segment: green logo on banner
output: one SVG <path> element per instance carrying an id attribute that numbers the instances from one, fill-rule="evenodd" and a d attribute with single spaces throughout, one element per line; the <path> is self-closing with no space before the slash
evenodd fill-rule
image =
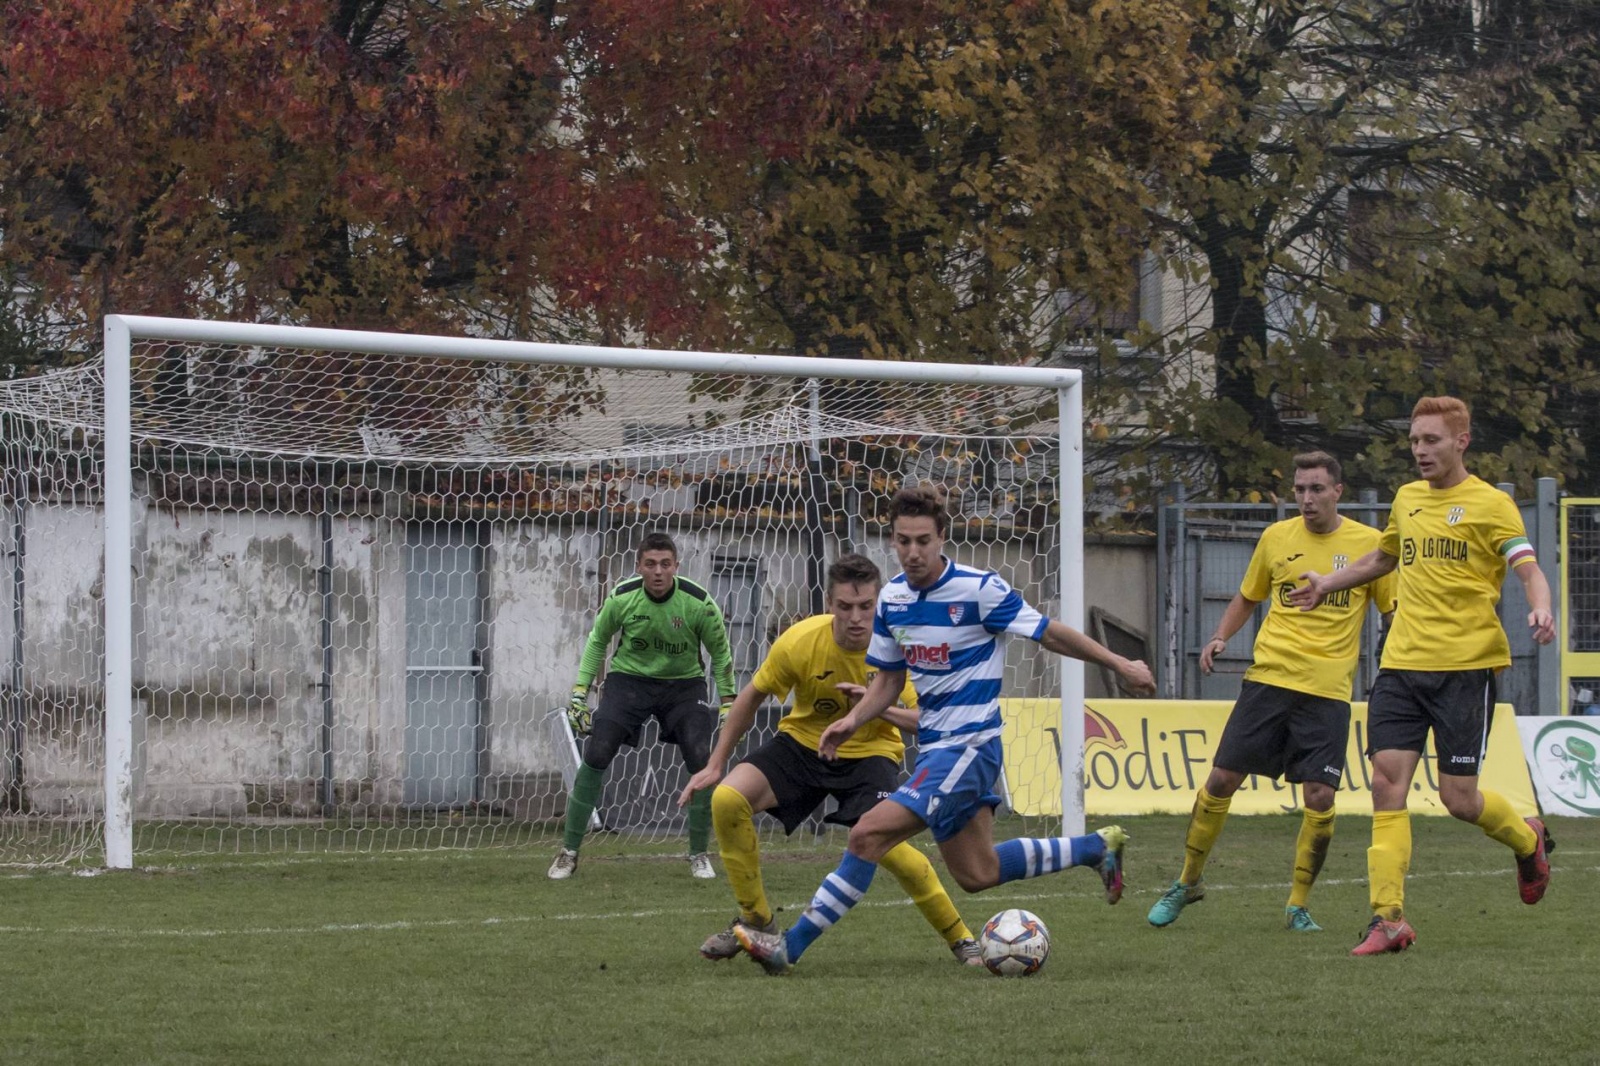
<path id="1" fill-rule="evenodd" d="M 1576 720 L 1564 720 L 1548 725 L 1539 731 L 1534 742 L 1534 754 L 1540 772 L 1549 791 L 1558 799 L 1575 809 L 1591 815 L 1600 815 L 1600 737 L 1600 729 Z"/>

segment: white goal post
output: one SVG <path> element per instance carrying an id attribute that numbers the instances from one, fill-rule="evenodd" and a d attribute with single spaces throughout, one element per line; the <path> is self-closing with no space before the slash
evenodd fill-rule
<path id="1" fill-rule="evenodd" d="M 382 731 L 467 731 L 465 778 L 551 750 L 540 725 L 578 666 L 546 654 L 545 630 L 587 631 L 600 584 L 614 583 L 631 563 L 615 546 L 658 524 L 690 539 L 683 575 L 720 574 L 729 596 L 772 597 L 735 638 L 754 647 L 820 600 L 820 559 L 839 550 L 866 550 L 893 573 L 875 510 L 897 484 L 939 479 L 970 512 L 950 554 L 1001 571 L 1046 612 L 1084 629 L 1082 391 L 1080 371 L 614 348 L 115 315 L 106 317 L 102 396 L 43 402 L 45 388 L 0 395 L 0 413 L 19 408 L 51 452 L 100 437 L 103 526 L 103 841 L 107 867 L 133 866 L 140 775 L 175 774 L 188 756 L 143 738 L 227 713 L 248 724 L 227 740 L 237 762 L 262 761 L 244 749 L 255 735 L 283 739 L 281 784 L 245 786 L 244 805 L 261 826 L 285 811 L 327 818 L 330 833 L 356 833 L 340 810 L 450 808 L 451 769 L 428 752 L 389 756 Z M 341 576 L 375 536 L 358 528 L 357 515 L 458 517 L 494 529 L 444 544 L 424 530 L 398 546 L 419 559 L 469 559 L 473 592 L 429 622 L 440 633 L 487 627 L 479 601 L 499 612 L 495 670 L 480 659 L 432 663 L 429 631 L 384 611 L 377 585 L 414 600 L 445 580 L 444 571 L 386 572 L 369 580 L 372 619 L 340 616 Z M 230 596 L 255 633 L 272 631 L 275 610 L 315 614 L 306 604 L 321 597 L 322 640 L 276 648 L 295 665 L 271 668 L 228 648 L 214 649 L 209 681 L 191 692 L 151 680 L 145 658 L 178 655 L 166 643 L 201 640 L 181 623 L 197 602 Z M 486 725 L 369 717 L 351 755 L 333 754 L 332 733 L 352 727 L 335 698 L 394 705 L 427 688 L 540 708 L 492 737 Z M 1026 663 L 1033 697 L 1059 696 L 1060 815 L 1064 834 L 1083 833 L 1083 664 L 1046 655 Z M 307 516 L 321 521 L 320 554 L 258 529 L 235 547 L 225 526 L 206 533 L 204 558 L 196 550 L 190 508 Z M 356 694 L 338 693 L 332 655 L 365 656 L 385 632 L 410 650 L 403 682 L 378 679 Z M 243 574 L 265 551 L 294 555 L 295 583 L 277 599 L 252 592 Z M 208 592 L 178 595 L 150 589 L 149 569 L 201 568 Z M 538 563 L 569 575 L 538 589 L 516 586 L 516 567 Z M 33 475 L 40 498 L 77 499 L 86 493 L 58 483 Z M 544 672 L 538 685 L 507 681 L 520 654 Z M 424 785 L 386 793 L 397 757 Z M 188 795 L 169 804 L 178 818 L 205 819 L 204 804 Z M 262 709 L 292 702 L 304 710 L 289 725 Z M 437 842 L 440 822 L 397 840 Z M 510 529 L 532 516 L 554 533 Z M 171 526 L 174 547 L 154 547 Z"/>

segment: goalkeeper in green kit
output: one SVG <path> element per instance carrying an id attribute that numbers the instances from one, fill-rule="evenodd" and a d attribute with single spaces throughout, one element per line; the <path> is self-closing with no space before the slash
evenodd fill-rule
<path id="1" fill-rule="evenodd" d="M 588 638 L 567 713 L 575 735 L 588 736 L 566 809 L 564 844 L 547 873 L 552 880 L 569 879 L 576 871 L 580 845 L 602 790 L 603 775 L 623 746 L 635 746 L 649 717 L 658 719 L 662 743 L 675 744 L 690 775 L 707 766 L 716 719 L 707 706 L 701 647 L 710 655 L 723 716 L 737 694 L 726 626 L 719 607 L 702 586 L 677 576 L 678 554 L 671 536 L 657 531 L 644 537 L 637 550 L 637 576 L 621 582 L 604 601 Z M 705 789 L 688 806 L 690 874 L 703 880 L 716 877 L 707 850 L 711 829 L 711 789 Z M 603 665 L 612 638 L 620 634 L 597 711 L 590 713 L 588 689 Z"/>

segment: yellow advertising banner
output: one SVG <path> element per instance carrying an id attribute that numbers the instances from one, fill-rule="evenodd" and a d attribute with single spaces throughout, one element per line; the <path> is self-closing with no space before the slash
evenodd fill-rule
<path id="1" fill-rule="evenodd" d="M 1182 701 L 1091 699 L 1085 705 L 1085 809 L 1091 815 L 1189 812 L 1197 788 L 1203 783 L 1232 704 L 1228 701 Z M 1012 810 L 1031 815 L 1060 815 L 1060 722 L 1058 699 L 1002 699 L 1005 758 L 1003 787 Z M 1500 703 L 1496 709 L 1481 780 L 1482 787 L 1502 793 L 1521 816 L 1538 814 L 1512 706 Z M 1344 813 L 1371 813 L 1371 768 L 1363 754 L 1366 740 L 1366 704 L 1354 703 L 1348 743 L 1346 766 L 1336 805 Z M 1234 796 L 1232 813 L 1281 813 L 1299 810 L 1299 789 L 1286 783 L 1252 775 Z M 1415 813 L 1446 814 L 1439 796 L 1431 735 L 1413 786 L 1409 809 Z"/>

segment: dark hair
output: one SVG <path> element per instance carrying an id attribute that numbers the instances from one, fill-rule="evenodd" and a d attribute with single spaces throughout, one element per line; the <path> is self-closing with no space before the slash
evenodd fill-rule
<path id="1" fill-rule="evenodd" d="M 640 542 L 637 550 L 636 561 L 641 561 L 645 553 L 651 551 L 667 551 L 672 553 L 675 560 L 678 556 L 678 550 L 675 543 L 670 535 L 664 532 L 657 531 L 646 534 Z"/>
<path id="2" fill-rule="evenodd" d="M 881 587 L 882 583 L 881 572 L 877 565 L 864 555 L 857 553 L 849 553 L 841 556 L 830 565 L 826 574 L 827 590 L 830 595 L 837 586 L 844 585 L 871 585 Z"/>
<path id="3" fill-rule="evenodd" d="M 1292 460 L 1296 470 L 1302 470 L 1322 468 L 1327 470 L 1336 484 L 1342 484 L 1342 465 L 1337 458 L 1326 452 L 1318 450 L 1295 455 Z"/>
<path id="4" fill-rule="evenodd" d="M 888 514 L 890 529 L 899 517 L 929 517 L 933 519 L 939 535 L 946 534 L 948 524 L 944 488 L 933 484 L 926 483 L 916 486 L 901 488 L 891 498 Z"/>

